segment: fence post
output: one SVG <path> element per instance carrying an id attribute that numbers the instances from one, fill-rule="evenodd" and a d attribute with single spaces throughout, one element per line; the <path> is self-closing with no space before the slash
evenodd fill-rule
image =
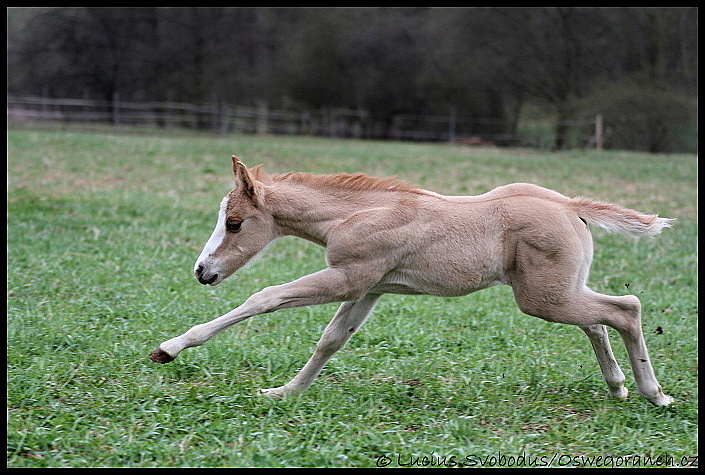
<path id="1" fill-rule="evenodd" d="M 112 106 L 113 118 L 113 127 L 120 127 L 120 109 L 119 105 L 120 95 L 116 90 L 113 94 Z"/>
<path id="2" fill-rule="evenodd" d="M 603 150 L 603 118 L 602 114 L 597 114 L 595 121 L 595 148 L 599 151 Z"/>
<path id="3" fill-rule="evenodd" d="M 456 135 L 456 123 L 457 119 L 456 117 L 457 113 L 455 105 L 450 108 L 450 116 L 448 126 L 448 140 L 452 145 L 455 141 Z"/>
<path id="4" fill-rule="evenodd" d="M 42 115 L 44 115 L 48 114 L 49 106 L 48 107 L 49 99 L 49 87 L 45 85 L 42 89 L 42 93 L 41 108 Z"/>
<path id="5" fill-rule="evenodd" d="M 214 92 L 211 94 L 210 109 L 210 129 L 214 131 L 218 131 L 220 126 L 219 123 L 219 102 L 217 97 Z"/>
<path id="6" fill-rule="evenodd" d="M 266 134 L 268 130 L 268 112 L 267 105 L 266 101 L 262 100 L 258 100 L 257 103 L 256 133 L 260 135 L 262 134 Z"/>
<path id="7" fill-rule="evenodd" d="M 220 115 L 219 119 L 220 125 L 219 124 L 220 130 L 220 135 L 224 137 L 227 134 L 229 126 L 228 123 L 228 108 L 227 104 L 224 100 L 220 100 Z"/>

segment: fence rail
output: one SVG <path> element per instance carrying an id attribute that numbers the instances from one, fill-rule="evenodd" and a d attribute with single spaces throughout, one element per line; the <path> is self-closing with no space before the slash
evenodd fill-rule
<path id="1" fill-rule="evenodd" d="M 451 111 L 448 116 L 399 114 L 386 121 L 374 120 L 368 111 L 342 108 L 331 108 L 302 112 L 269 109 L 264 103 L 254 107 L 228 104 L 222 101 L 216 101 L 203 105 L 175 102 L 143 102 L 121 101 L 118 94 L 111 101 L 7 95 L 7 122 L 31 121 L 105 125 L 148 128 L 211 130 L 222 135 L 233 133 L 311 135 L 339 137 L 429 141 L 447 141 L 470 145 L 524 145 L 545 147 L 547 140 L 506 131 L 506 120 L 494 118 L 464 118 Z M 602 144 L 594 135 L 594 119 L 571 124 L 579 133 L 575 146 Z"/>

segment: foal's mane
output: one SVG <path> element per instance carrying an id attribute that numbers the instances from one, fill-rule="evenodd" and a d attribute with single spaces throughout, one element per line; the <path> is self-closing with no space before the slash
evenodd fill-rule
<path id="1" fill-rule="evenodd" d="M 256 180 L 260 181 L 266 184 L 285 182 L 300 184 L 316 188 L 358 191 L 403 191 L 421 193 L 421 190 L 419 190 L 409 183 L 394 177 L 380 178 L 366 175 L 362 173 L 349 174 L 345 173 L 326 175 L 317 175 L 301 172 L 292 172 L 271 176 L 263 170 L 261 165 L 250 169 Z"/>

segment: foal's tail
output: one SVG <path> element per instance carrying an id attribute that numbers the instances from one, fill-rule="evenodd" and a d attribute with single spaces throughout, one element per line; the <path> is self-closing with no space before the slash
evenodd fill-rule
<path id="1" fill-rule="evenodd" d="M 660 218 L 656 215 L 647 215 L 634 210 L 585 198 L 577 198 L 570 201 L 572 207 L 580 217 L 610 232 L 615 232 L 635 237 L 657 235 L 666 227 L 671 227 L 671 223 L 676 219 Z"/>

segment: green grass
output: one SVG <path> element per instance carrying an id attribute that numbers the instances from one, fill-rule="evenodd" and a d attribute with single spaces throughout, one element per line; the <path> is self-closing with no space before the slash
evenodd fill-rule
<path id="1" fill-rule="evenodd" d="M 137 467 L 296 466 L 354 467 L 444 464 L 504 464 L 523 455 L 525 465 L 586 463 L 598 456 L 611 457 L 612 464 L 657 465 L 657 455 L 676 465 L 697 454 L 697 160 L 695 156 L 582 151 L 551 154 L 523 150 L 477 149 L 429 144 L 272 137 L 53 131 L 30 129 L 8 131 L 7 318 L 8 467 Z M 263 287 L 289 281 L 324 267 L 324 250 L 293 237 L 274 242 L 259 259 L 216 288 L 200 286 L 191 274 L 193 263 L 213 228 L 220 199 L 231 187 L 230 156 L 233 152 L 250 165 L 263 162 L 271 173 L 298 170 L 319 173 L 363 171 L 374 175 L 393 175 L 446 194 L 475 194 L 514 180 L 534 182 L 571 195 L 584 195 L 679 219 L 676 226 L 654 239 L 632 240 L 595 231 L 595 258 L 589 284 L 598 292 L 639 295 L 643 306 L 643 327 L 658 379 L 676 402 L 668 408 L 656 408 L 637 395 L 624 402 L 609 398 L 588 339 L 575 327 L 551 324 L 519 313 L 508 287 L 496 287 L 462 298 L 385 296 L 361 331 L 330 362 L 308 392 L 299 397 L 275 402 L 259 395 L 258 390 L 288 382 L 308 358 L 336 306 L 327 305 L 282 311 L 249 319 L 200 347 L 186 350 L 170 365 L 156 365 L 146 357 L 160 342 L 226 312 Z M 609 331 L 632 393 L 636 391 L 624 348 L 615 331 Z"/>

